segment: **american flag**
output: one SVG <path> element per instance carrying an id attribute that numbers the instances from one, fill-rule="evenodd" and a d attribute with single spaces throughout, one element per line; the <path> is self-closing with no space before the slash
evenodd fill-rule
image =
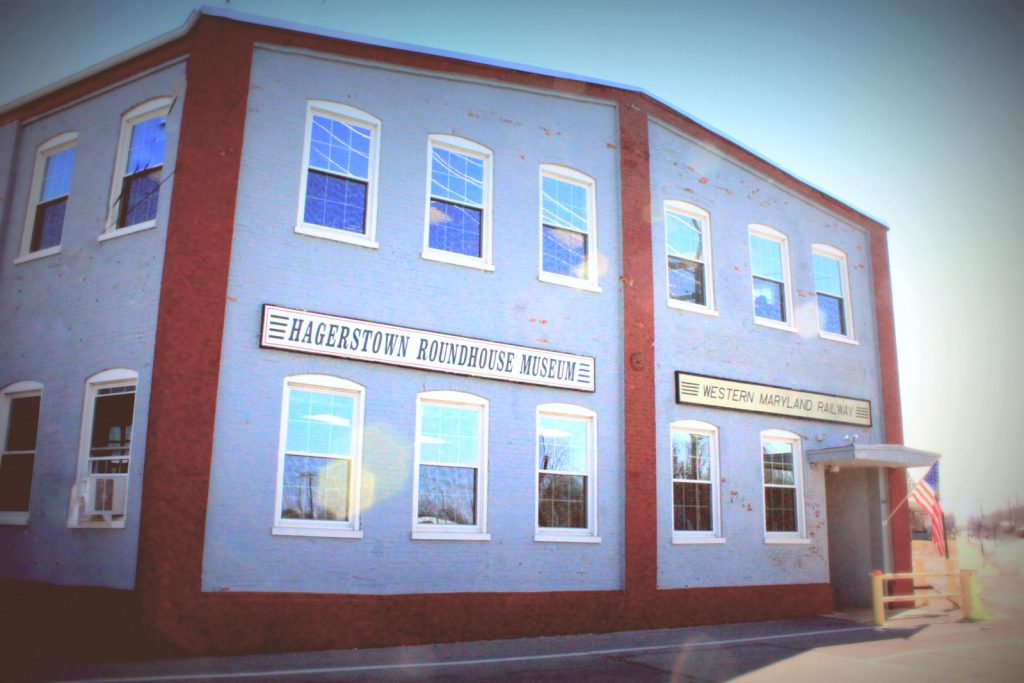
<path id="1" fill-rule="evenodd" d="M 924 477 L 916 483 L 910 494 L 911 498 L 920 505 L 928 515 L 931 521 L 931 533 L 932 539 L 941 555 L 948 558 L 942 509 L 938 499 L 938 463 L 935 463 L 928 471 Z"/>

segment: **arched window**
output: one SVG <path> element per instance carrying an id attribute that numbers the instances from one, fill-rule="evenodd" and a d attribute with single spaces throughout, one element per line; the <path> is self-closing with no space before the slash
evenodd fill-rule
<path id="1" fill-rule="evenodd" d="M 819 325 L 820 337 L 842 341 L 852 341 L 854 337 L 853 332 L 847 261 L 846 253 L 834 246 L 823 244 L 813 244 L 812 249 L 813 269 Z"/>
<path id="2" fill-rule="evenodd" d="M 78 136 L 77 132 L 66 132 L 49 139 L 40 146 L 37 152 L 30 193 L 30 203 L 27 211 L 19 262 L 58 253 L 61 247 L 64 222 L 71 186 Z"/>
<path id="3" fill-rule="evenodd" d="M 596 413 L 590 409 L 570 404 L 544 404 L 537 407 L 536 465 L 537 469 L 537 516 L 536 541 L 561 541 L 598 542 L 597 530 L 597 478 Z"/>
<path id="4" fill-rule="evenodd" d="M 0 436 L 3 440 L 0 444 L 0 524 L 28 524 L 32 478 L 37 446 L 42 384 L 32 381 L 19 381 L 0 389 Z"/>
<path id="5" fill-rule="evenodd" d="M 673 543 L 700 542 L 720 542 L 722 538 L 720 515 L 718 428 L 712 424 L 694 420 L 682 420 L 671 423 Z"/>
<path id="6" fill-rule="evenodd" d="M 574 169 L 552 164 L 544 164 L 540 166 L 541 246 L 540 280 L 598 292 L 595 184 L 594 179 Z"/>
<path id="7" fill-rule="evenodd" d="M 166 119 L 173 100 L 169 97 L 159 97 L 140 104 L 128 111 L 122 118 L 107 228 L 102 238 L 155 227 L 160 190 L 163 179 L 166 148 Z"/>
<path id="8" fill-rule="evenodd" d="M 668 200 L 664 205 L 665 236 L 668 276 L 668 302 L 671 307 L 702 312 L 714 311 L 714 300 L 711 249 L 710 217 L 707 211 L 687 202 Z"/>
<path id="9" fill-rule="evenodd" d="M 805 536 L 805 526 L 803 510 L 803 465 L 801 437 L 793 432 L 772 429 L 761 432 L 763 488 L 766 542 L 802 541 Z"/>
<path id="10" fill-rule="evenodd" d="M 750 225 L 749 230 L 753 299 L 756 323 L 789 330 L 793 330 L 792 298 L 787 237 L 781 232 L 765 225 Z"/>

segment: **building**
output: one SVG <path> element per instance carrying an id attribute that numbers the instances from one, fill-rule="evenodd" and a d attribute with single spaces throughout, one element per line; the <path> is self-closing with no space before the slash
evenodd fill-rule
<path id="1" fill-rule="evenodd" d="M 333 648 L 630 629 L 812 615 L 864 601 L 871 568 L 911 569 L 904 467 L 935 460 L 903 444 L 885 227 L 641 91 L 623 86 L 363 40 L 206 9 L 170 36 L 9 107 L 0 114 L 0 187 L 5 188 L 0 283 L 0 381 L 4 445 L 0 467 L 0 575 L 27 592 L 55 583 L 65 595 L 98 587 L 110 602 L 128 601 L 155 638 L 192 652 Z"/>

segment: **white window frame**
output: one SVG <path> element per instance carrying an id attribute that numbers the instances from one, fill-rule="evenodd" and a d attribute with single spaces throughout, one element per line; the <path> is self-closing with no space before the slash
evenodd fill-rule
<path id="1" fill-rule="evenodd" d="M 539 171 L 538 194 L 538 258 L 538 281 L 565 286 L 584 291 L 600 292 L 598 268 L 599 264 L 598 253 L 598 241 L 596 214 L 596 180 L 590 176 L 570 167 L 554 164 L 541 164 Z M 544 255 L 543 180 L 546 177 L 583 187 L 587 195 L 587 251 L 586 260 L 588 277 L 581 278 L 546 272 L 543 265 Z"/>
<path id="2" fill-rule="evenodd" d="M 820 256 L 838 261 L 840 274 L 840 280 L 842 291 L 842 302 L 845 328 L 847 332 L 845 335 L 833 333 L 822 329 L 820 318 L 816 301 L 815 311 L 819 316 L 819 336 L 824 339 L 854 344 L 858 343 L 855 338 L 854 332 L 850 285 L 848 271 L 848 260 L 845 252 L 831 245 L 819 243 L 812 245 L 812 260 L 814 255 Z M 817 283 L 815 280 L 814 285 L 815 295 L 818 296 Z M 812 278 L 814 278 L 813 259 L 812 261 Z"/>
<path id="3" fill-rule="evenodd" d="M 748 234 L 748 252 L 750 256 L 751 290 L 751 304 L 754 311 L 756 324 L 792 332 L 796 332 L 795 317 L 795 312 L 793 308 L 793 297 L 788 242 L 788 238 L 785 233 L 766 225 L 758 224 L 750 224 Z M 753 271 L 753 256 L 751 240 L 753 236 L 759 237 L 779 243 L 782 263 L 784 295 L 785 315 L 783 321 L 778 321 L 768 318 L 757 316 L 753 292 L 753 279 L 755 275 Z"/>
<path id="4" fill-rule="evenodd" d="M 672 544 L 701 544 L 724 543 L 725 539 L 722 531 L 721 518 L 719 431 L 717 426 L 703 421 L 687 419 L 675 421 L 670 424 L 669 455 L 670 483 L 670 514 L 669 519 L 672 532 Z M 712 527 L 711 531 L 696 531 L 676 530 L 674 526 L 674 486 L 676 482 L 685 483 L 709 483 L 711 488 L 711 505 Z M 695 434 L 708 437 L 711 462 L 710 481 L 686 479 L 676 479 L 674 475 L 674 466 L 672 450 L 672 441 L 676 433 Z"/>
<path id="5" fill-rule="evenodd" d="M 36 397 L 40 397 L 40 417 L 36 427 L 37 433 L 33 464 L 33 476 L 35 471 L 35 464 L 38 460 L 39 446 L 39 424 L 42 420 L 41 415 L 41 398 L 43 387 L 41 383 L 33 381 L 19 381 L 8 385 L 0 391 L 0 465 L 2 465 L 3 450 L 6 446 L 6 439 L 8 434 L 11 404 L 14 399 Z M 30 509 L 22 511 L 0 511 L 0 525 L 25 525 L 29 523 Z M 29 504 L 31 507 L 31 481 L 30 484 L 30 500 Z"/>
<path id="6" fill-rule="evenodd" d="M 124 368 L 114 368 L 97 373 L 86 379 L 79 444 L 79 453 L 76 478 L 72 489 L 67 524 L 68 528 L 125 528 L 132 456 L 135 438 L 133 433 L 132 443 L 129 449 L 129 472 L 115 476 L 124 478 L 125 513 L 99 519 L 86 517 L 82 508 L 82 502 L 87 493 L 88 481 L 94 478 L 114 478 L 109 475 L 105 477 L 89 474 L 89 462 L 95 402 L 100 389 L 107 388 L 133 386 L 137 398 L 138 392 L 138 372 Z M 133 404 L 133 427 L 138 406 L 137 399 Z"/>
<path id="7" fill-rule="evenodd" d="M 365 387 L 349 380 L 325 374 L 300 374 L 285 377 L 283 382 L 274 514 L 272 534 L 286 536 L 314 536 L 358 539 L 363 537 L 363 532 L 360 528 L 360 500 L 365 400 Z M 287 453 L 288 415 L 290 392 L 292 388 L 332 394 L 348 395 L 355 399 L 352 430 L 351 457 L 316 455 L 323 458 L 346 459 L 350 461 L 348 503 L 348 520 L 319 520 L 287 519 L 281 517 L 285 458 Z"/>
<path id="8" fill-rule="evenodd" d="M 422 258 L 429 260 L 474 268 L 487 271 L 493 271 L 492 250 L 493 150 L 471 140 L 452 135 L 440 134 L 428 135 L 428 143 L 425 214 Z M 431 189 L 433 155 L 432 151 L 435 146 L 455 153 L 480 159 L 483 163 L 483 204 L 479 207 L 481 211 L 481 257 L 474 257 L 429 247 L 430 221 L 430 204 L 433 197 Z"/>
<path id="9" fill-rule="evenodd" d="M 101 241 L 154 228 L 157 223 L 157 218 L 121 227 L 119 225 L 124 178 L 128 175 L 126 168 L 133 129 L 138 124 L 155 117 L 169 114 L 173 99 L 165 96 L 151 99 L 134 107 L 122 116 L 107 218 L 105 229 L 97 239 Z M 165 157 L 161 166 L 161 183 L 166 179 L 167 151 L 165 146 Z"/>
<path id="10" fill-rule="evenodd" d="M 702 208 L 693 204 L 678 200 L 665 200 L 663 208 L 663 213 L 665 248 L 666 281 L 666 294 L 668 306 L 675 309 L 700 313 L 715 316 L 719 315 L 715 307 L 713 275 L 711 221 L 709 212 Z M 669 242 L 669 215 L 673 213 L 701 221 L 702 225 L 701 235 L 703 260 L 705 304 L 701 305 L 673 299 L 671 295 L 671 285 L 668 266 L 669 260 L 668 246 Z"/>
<path id="11" fill-rule="evenodd" d="M 602 543 L 598 532 L 598 507 L 597 500 L 598 492 L 597 469 L 598 454 L 597 445 L 597 412 L 575 404 L 550 403 L 539 405 L 536 410 L 533 456 L 534 462 L 534 492 L 535 542 L 546 542 Z M 542 472 L 539 461 L 539 438 L 540 422 L 542 415 L 587 421 L 587 472 L 557 472 L 561 474 L 581 474 L 587 476 L 587 515 L 588 527 L 579 529 L 569 528 L 541 527 L 539 523 L 539 477 Z"/>
<path id="12" fill-rule="evenodd" d="M 297 217 L 295 233 L 374 249 L 380 248 L 376 239 L 377 193 L 379 172 L 380 144 L 382 123 L 380 119 L 364 111 L 348 105 L 325 100 L 310 100 L 307 104 L 305 129 L 301 157 Z M 369 128 L 371 132 L 370 139 L 364 233 L 360 234 L 305 222 L 305 209 L 310 149 L 314 114 L 349 124 Z"/>
<path id="13" fill-rule="evenodd" d="M 45 173 L 48 161 L 50 157 L 66 150 L 77 146 L 78 136 L 77 131 L 68 131 L 52 137 L 40 145 L 37 151 L 34 163 L 34 167 L 20 251 L 15 263 L 21 263 L 60 253 L 63 240 L 63 232 L 61 244 L 31 252 L 31 242 L 35 226 L 37 209 L 42 202 L 41 196 L 45 179 Z M 65 197 L 65 201 L 70 201 L 70 187 L 69 192 Z"/>
<path id="14" fill-rule="evenodd" d="M 778 429 L 770 429 L 760 432 L 760 453 L 758 464 L 761 474 L 762 487 L 761 494 L 761 516 L 765 543 L 789 544 L 805 544 L 810 542 L 806 535 L 806 518 L 804 506 L 804 460 L 801 436 L 791 431 Z M 765 507 L 764 492 L 769 486 L 787 488 L 788 486 L 768 485 L 764 477 L 764 441 L 778 441 L 790 443 L 792 447 L 794 475 L 795 503 L 795 513 L 797 520 L 797 530 L 793 532 L 767 531 L 767 511 Z"/>
<path id="15" fill-rule="evenodd" d="M 420 392 L 417 396 L 415 423 L 415 444 L 414 451 L 412 525 L 411 538 L 415 540 L 446 540 L 489 541 L 491 537 L 487 530 L 487 516 L 488 424 L 489 402 L 482 397 L 464 392 L 441 390 Z M 477 525 L 424 525 L 418 523 L 419 483 L 419 471 L 421 463 L 422 411 L 423 404 L 439 404 L 476 409 L 480 412 L 479 426 L 477 490 L 476 494 L 477 508 L 476 513 Z"/>

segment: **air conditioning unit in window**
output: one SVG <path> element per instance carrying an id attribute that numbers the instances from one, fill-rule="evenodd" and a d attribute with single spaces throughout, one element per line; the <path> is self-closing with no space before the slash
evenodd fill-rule
<path id="1" fill-rule="evenodd" d="M 86 480 L 86 488 L 84 500 L 85 515 L 90 516 L 102 516 L 109 524 L 114 516 L 124 515 L 125 511 L 127 477 L 91 477 Z"/>

